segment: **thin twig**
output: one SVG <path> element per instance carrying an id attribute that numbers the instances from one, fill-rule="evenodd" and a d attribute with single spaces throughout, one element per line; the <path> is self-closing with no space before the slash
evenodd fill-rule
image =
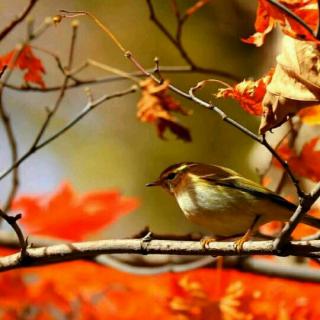
<path id="1" fill-rule="evenodd" d="M 4 86 L 0 84 L 0 115 L 7 137 L 10 150 L 11 159 L 11 163 L 15 163 L 18 159 L 18 149 L 17 142 L 13 128 L 10 116 L 4 104 L 3 97 Z M 7 211 L 10 207 L 13 200 L 18 190 L 19 186 L 19 175 L 18 168 L 13 169 L 11 188 L 8 196 L 3 206 L 4 211 Z M 6 84 L 13 72 L 13 67 L 19 58 L 19 57 L 23 50 L 24 46 L 25 45 L 21 45 L 14 55 L 10 62 L 10 68 L 4 76 L 3 83 Z"/>
<path id="2" fill-rule="evenodd" d="M 149 10 L 150 18 L 158 28 L 175 47 L 178 51 L 183 59 L 186 61 L 193 71 L 196 71 L 202 73 L 209 73 L 213 75 L 220 76 L 231 80 L 237 82 L 239 82 L 241 79 L 237 76 L 228 72 L 215 69 L 211 68 L 206 68 L 198 66 L 191 58 L 186 50 L 182 44 L 182 39 L 181 41 L 182 33 L 182 29 L 184 24 L 189 16 L 185 15 L 177 18 L 177 23 L 176 38 L 171 34 L 162 22 L 158 19 L 156 14 L 151 0 L 146 0 L 147 5 Z"/>
<path id="3" fill-rule="evenodd" d="M 51 136 L 40 143 L 38 143 L 30 149 L 11 166 L 0 175 L 0 181 L 8 175 L 8 174 L 22 163 L 34 153 L 45 146 L 49 143 L 56 139 L 64 133 L 70 129 L 77 123 L 87 114 L 94 109 L 99 105 L 108 100 L 115 98 L 124 96 L 131 93 L 136 92 L 138 88 L 135 86 L 122 91 L 116 92 L 112 94 L 107 94 L 94 101 L 88 103 L 79 114 L 64 127 L 55 133 Z"/>
<path id="4" fill-rule="evenodd" d="M 121 76 L 117 75 L 108 76 L 99 78 L 87 79 L 80 79 L 73 77 L 75 83 L 69 84 L 66 88 L 66 90 L 94 84 L 107 83 L 118 81 L 123 81 L 128 79 Z M 22 86 L 18 86 L 13 84 L 4 84 L 4 87 L 14 90 L 19 91 L 31 91 L 44 93 L 48 92 L 57 91 L 61 89 L 61 85 L 57 86 L 49 86 L 45 88 L 41 88 L 37 86 L 27 85 Z M 191 66 L 160 66 L 160 73 L 203 73 L 205 74 L 209 72 L 195 70 L 191 70 Z M 143 77 L 146 75 L 138 71 L 133 72 L 126 73 L 131 76 L 138 77 Z M 85 62 L 78 68 L 73 69 L 70 73 L 73 75 L 79 72 L 79 69 L 83 69 L 85 66 Z M 154 72 L 154 68 L 146 69 L 149 73 Z"/>
<path id="5" fill-rule="evenodd" d="M 64 75 L 63 83 L 60 87 L 60 91 L 56 101 L 52 109 L 47 111 L 47 116 L 40 129 L 36 137 L 29 150 L 26 154 L 32 154 L 37 148 L 39 142 L 45 133 L 52 119 L 58 110 L 62 102 L 65 95 L 67 85 L 70 79 L 70 75 L 69 71 L 72 67 L 73 58 L 75 50 L 75 45 L 78 27 L 78 24 L 72 24 L 72 33 L 70 47 L 68 57 L 68 63 L 66 67 L 61 69 L 65 70 Z M 59 64 L 60 59 L 57 57 L 57 63 Z"/>
<path id="6" fill-rule="evenodd" d="M 28 5 L 27 6 L 15 19 L 11 21 L 9 25 L 4 28 L 0 33 L 0 41 L 2 41 L 17 25 L 23 21 L 38 1 L 39 0 L 30 0 Z"/>

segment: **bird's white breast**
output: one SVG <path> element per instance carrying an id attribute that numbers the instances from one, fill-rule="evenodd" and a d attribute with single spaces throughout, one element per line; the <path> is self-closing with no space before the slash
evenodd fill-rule
<path id="1" fill-rule="evenodd" d="M 231 236 L 245 233 L 251 225 L 255 218 L 259 213 L 255 202 L 252 198 L 250 194 L 234 189 L 226 189 L 221 186 L 212 187 L 202 183 L 195 183 L 178 191 L 175 195 L 178 203 L 185 215 L 190 221 L 203 226 L 215 234 L 221 236 Z"/>

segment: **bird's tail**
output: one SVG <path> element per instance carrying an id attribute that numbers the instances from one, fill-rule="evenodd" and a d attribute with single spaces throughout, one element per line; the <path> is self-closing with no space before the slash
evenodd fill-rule
<path id="1" fill-rule="evenodd" d="M 309 215 L 307 215 L 303 218 L 302 223 L 303 223 L 316 228 L 320 229 L 320 219 Z"/>

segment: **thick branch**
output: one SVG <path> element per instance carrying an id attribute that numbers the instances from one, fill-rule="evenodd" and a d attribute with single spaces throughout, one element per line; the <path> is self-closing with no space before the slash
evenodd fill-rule
<path id="1" fill-rule="evenodd" d="M 137 239 L 125 239 L 121 240 L 105 240 L 57 245 L 39 248 L 28 248 L 26 258 L 22 260 L 20 254 L 14 254 L 6 257 L 0 258 L 0 271 L 10 270 L 15 268 L 40 265 L 46 265 L 52 263 L 62 262 L 91 257 L 101 254 L 121 254 L 126 253 L 147 255 L 148 254 L 190 255 L 194 255 L 201 256 L 205 255 L 224 256 L 235 256 L 239 255 L 235 247 L 233 242 L 214 242 L 209 245 L 207 249 L 203 249 L 199 241 L 187 241 L 155 240 L 145 241 Z M 312 241 L 292 241 L 286 248 L 285 254 L 289 255 L 307 257 L 320 257 L 320 240 L 314 240 Z M 245 243 L 243 248 L 242 255 L 276 255 L 277 253 L 273 246 L 273 241 L 251 241 Z"/>
<path id="2" fill-rule="evenodd" d="M 157 258 L 156 262 L 148 256 L 126 255 L 127 256 L 117 255 L 107 255 L 103 254 L 90 258 L 90 260 L 102 265 L 110 267 L 127 273 L 143 275 L 150 275 L 159 274 L 167 272 L 183 272 L 202 267 L 215 267 L 217 261 L 211 256 L 195 258 L 188 257 L 187 260 L 182 257 L 178 260 L 173 256 L 168 255 L 159 262 Z M 257 259 L 254 257 L 233 256 L 235 257 L 225 257 L 223 263 L 223 268 L 235 268 L 239 270 L 261 274 L 306 281 L 320 282 L 320 274 L 319 270 L 313 269 L 307 266 L 292 264 L 283 265 L 278 262 L 264 259 Z M 0 231 L 0 245 L 3 246 L 19 249 L 20 245 L 15 234 L 10 232 Z M 28 239 L 33 248 L 65 243 L 63 240 L 59 240 L 33 236 Z"/>

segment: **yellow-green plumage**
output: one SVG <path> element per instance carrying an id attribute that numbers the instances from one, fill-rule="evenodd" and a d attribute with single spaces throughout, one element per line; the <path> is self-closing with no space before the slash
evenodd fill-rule
<path id="1" fill-rule="evenodd" d="M 271 221 L 288 221 L 295 210 L 296 206 L 271 191 L 256 183 L 241 176 L 237 173 L 229 169 L 218 166 L 196 163 L 183 163 L 174 165 L 164 170 L 157 181 L 150 185 L 160 185 L 174 195 L 180 207 L 184 213 L 187 219 L 208 229 L 216 236 L 230 237 L 243 234 L 249 229 L 257 230 L 259 226 Z M 320 228 L 320 220 L 307 215 L 302 222 Z"/>

